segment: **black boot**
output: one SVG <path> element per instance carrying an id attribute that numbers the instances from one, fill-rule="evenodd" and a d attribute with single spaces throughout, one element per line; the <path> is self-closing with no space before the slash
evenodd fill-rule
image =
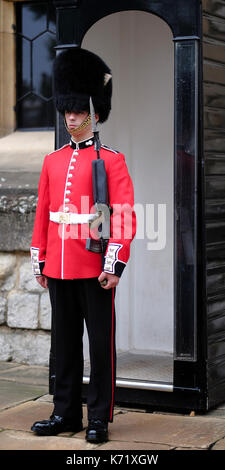
<path id="1" fill-rule="evenodd" d="M 32 425 L 31 430 L 35 432 L 39 435 L 45 435 L 47 436 L 56 435 L 63 432 L 67 432 L 70 431 L 75 433 L 78 432 L 82 431 L 83 427 L 82 425 L 82 421 L 71 421 L 63 417 L 52 414 L 48 420 L 38 421 L 37 421 Z"/>
<path id="2" fill-rule="evenodd" d="M 88 442 L 97 443 L 104 442 L 108 441 L 108 422 L 104 421 L 100 419 L 94 418 L 95 419 L 90 419 L 88 422 L 88 427 L 86 431 L 86 439 Z"/>

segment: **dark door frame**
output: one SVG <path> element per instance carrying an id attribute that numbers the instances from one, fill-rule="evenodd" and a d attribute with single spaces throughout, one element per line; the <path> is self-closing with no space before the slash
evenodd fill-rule
<path id="1" fill-rule="evenodd" d="M 57 50 L 73 47 L 80 47 L 83 39 L 90 27 L 105 16 L 118 12 L 130 10 L 144 11 L 158 16 L 166 22 L 172 30 L 174 45 L 174 198 L 174 251 L 175 255 L 174 270 L 174 299 L 175 303 L 174 334 L 174 363 L 173 394 L 163 392 L 129 389 L 121 389 L 118 398 L 124 402 L 156 405 L 175 406 L 182 408 L 204 409 L 206 405 L 205 391 L 206 387 L 206 376 L 204 331 L 206 327 L 204 304 L 205 294 L 203 249 L 204 236 L 201 220 L 203 212 L 202 193 L 203 189 L 201 161 L 203 143 L 202 132 L 202 64 L 201 0 L 160 0 L 69 0 L 65 1 L 57 0 L 55 4 L 57 9 Z M 56 127 L 56 148 L 62 146 L 67 139 L 62 118 L 57 114 Z M 165 400 L 165 394 L 171 397 Z"/>

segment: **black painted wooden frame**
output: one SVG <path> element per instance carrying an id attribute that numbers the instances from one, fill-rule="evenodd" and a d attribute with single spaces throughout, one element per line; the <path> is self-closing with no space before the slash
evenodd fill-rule
<path id="1" fill-rule="evenodd" d="M 204 252 L 202 248 L 204 237 L 202 230 L 202 173 L 201 168 L 203 139 L 202 138 L 202 98 L 201 1 L 197 0 L 124 0 L 69 0 L 67 1 L 55 1 L 57 12 L 57 50 L 81 46 L 83 38 L 91 26 L 103 17 L 120 11 L 131 10 L 145 11 L 158 16 L 164 20 L 172 30 L 174 43 L 175 63 L 174 77 L 175 93 L 174 109 L 175 113 L 174 124 L 174 176 L 175 180 L 174 194 L 174 230 L 175 236 L 174 251 L 175 255 L 174 274 L 175 325 L 173 394 L 163 394 L 164 398 L 160 399 L 161 393 L 143 391 L 127 390 L 128 395 L 122 390 L 117 393 L 119 400 L 126 401 L 154 406 L 162 402 L 164 407 L 206 409 L 206 352 L 204 334 L 206 327 L 205 311 Z M 61 117 L 57 114 L 56 127 L 56 148 L 61 146 L 68 140 Z M 180 247 L 184 242 L 185 237 L 192 240 L 193 250 L 185 257 L 180 255 Z M 185 212 L 191 220 L 189 228 L 184 236 Z M 190 182 L 184 192 L 184 176 Z M 50 390 L 54 389 L 50 377 Z M 188 200 L 188 190 L 191 196 Z"/>

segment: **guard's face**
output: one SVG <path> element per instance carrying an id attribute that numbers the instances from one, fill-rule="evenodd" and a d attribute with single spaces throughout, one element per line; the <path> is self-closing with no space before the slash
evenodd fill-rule
<path id="1" fill-rule="evenodd" d="M 67 127 L 70 129 L 75 129 L 80 126 L 87 117 L 88 116 L 88 112 L 85 111 L 77 113 L 72 111 L 73 112 L 65 112 L 65 116 Z"/>

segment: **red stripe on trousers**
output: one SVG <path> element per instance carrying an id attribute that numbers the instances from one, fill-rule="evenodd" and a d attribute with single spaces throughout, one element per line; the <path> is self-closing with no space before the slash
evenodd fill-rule
<path id="1" fill-rule="evenodd" d="M 112 288 L 112 318 L 111 337 L 111 359 L 112 377 L 112 394 L 111 407 L 110 416 L 110 420 L 112 420 L 113 412 L 114 391 L 114 369 L 113 352 L 113 347 L 114 329 L 114 288 Z"/>

